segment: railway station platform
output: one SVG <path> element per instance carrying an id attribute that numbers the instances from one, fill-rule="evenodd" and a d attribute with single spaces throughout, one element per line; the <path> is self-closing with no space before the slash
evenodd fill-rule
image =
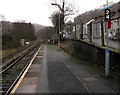
<path id="1" fill-rule="evenodd" d="M 27 72 L 22 76 L 23 78 L 19 80 L 12 92 L 13 93 L 17 94 L 18 93 L 115 93 L 115 92 L 111 87 L 107 85 L 102 81 L 98 77 L 98 75 L 94 73 L 94 74 L 85 69 L 85 67 L 76 63 L 74 60 L 72 60 L 70 56 L 62 51 L 63 50 L 58 51 L 56 46 L 48 45 L 42 45 L 41 48 L 36 55 L 36 56 L 33 62 Z"/>

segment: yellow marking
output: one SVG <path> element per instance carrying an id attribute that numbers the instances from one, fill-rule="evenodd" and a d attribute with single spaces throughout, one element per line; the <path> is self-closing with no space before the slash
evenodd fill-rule
<path id="1" fill-rule="evenodd" d="M 22 76 L 21 76 L 19 80 L 11 92 L 11 94 L 9 95 L 13 95 L 16 91 L 18 87 L 22 81 L 26 74 L 32 64 L 32 63 L 37 55 L 41 48 L 41 45 L 40 47 L 36 53 L 33 58 L 30 62 L 30 63 L 24 72 Z"/>

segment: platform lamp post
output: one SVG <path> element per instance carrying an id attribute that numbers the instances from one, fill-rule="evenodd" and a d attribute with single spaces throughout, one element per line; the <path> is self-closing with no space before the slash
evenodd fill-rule
<path id="1" fill-rule="evenodd" d="M 59 23 L 58 21 L 59 25 L 58 23 L 59 27 L 58 25 L 59 30 L 58 35 L 58 50 L 60 50 L 60 12 L 62 9 L 59 4 L 55 4 L 53 3 L 50 5 L 54 5 L 58 7 L 59 9 Z"/>

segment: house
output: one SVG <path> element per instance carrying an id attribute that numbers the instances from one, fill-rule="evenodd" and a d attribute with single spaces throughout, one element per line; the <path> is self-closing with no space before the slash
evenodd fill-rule
<path id="1" fill-rule="evenodd" d="M 84 39 L 86 38 L 90 38 L 90 23 L 93 22 L 94 22 L 94 18 L 97 16 L 100 16 L 98 15 L 104 13 L 102 12 L 98 9 L 94 9 L 96 10 L 92 10 L 79 15 L 80 16 L 75 17 L 74 21 L 76 25 L 76 33 L 77 39 L 80 39 L 80 37 Z M 82 35 L 84 36 L 79 36 Z"/>
<path id="2" fill-rule="evenodd" d="M 111 31 L 115 33 L 117 41 L 118 40 L 120 40 L 120 13 L 118 13 L 112 17 L 111 20 Z"/>
<path id="3" fill-rule="evenodd" d="M 104 17 L 103 16 L 99 16 L 101 17 L 96 18 L 93 23 L 93 37 L 94 39 L 99 38 L 101 38 L 101 22 L 104 21 Z"/>
<path id="4" fill-rule="evenodd" d="M 102 11 L 99 9 L 94 9 L 96 10 L 92 10 L 79 15 L 80 16 L 75 17 L 74 21 L 76 29 L 76 38 L 79 39 L 81 38 L 81 34 L 83 34 L 83 38 L 90 38 L 90 24 L 92 21 L 93 25 L 92 23 L 93 29 L 92 28 L 93 32 L 93 37 L 94 39 L 99 38 L 101 38 L 101 23 L 102 21 L 105 25 L 104 16 L 104 11 Z M 111 21 L 112 23 L 111 22 L 112 26 L 111 24 L 112 29 L 108 29 L 110 30 L 108 32 L 110 33 L 112 31 L 116 31 L 114 32 L 118 35 L 120 35 L 120 2 L 113 4 L 113 6 L 114 7 L 110 8 L 111 12 L 111 17 L 112 15 L 111 19 L 112 19 Z M 120 38 L 120 36 L 117 36 L 117 38 Z"/>
<path id="5" fill-rule="evenodd" d="M 77 17 L 77 23 L 75 20 L 76 24 L 76 38 L 79 39 L 80 39 L 80 36 L 82 33 L 83 30 L 83 39 L 91 37 L 90 36 L 90 34 L 89 27 L 90 29 L 89 24 L 95 20 L 93 19 L 84 19 L 84 20 L 79 17 L 78 19 Z M 79 21 L 78 22 L 78 20 L 79 20 Z M 83 26 L 82 27 L 82 25 L 83 25 Z M 83 29 L 82 30 L 82 28 L 83 28 Z"/>
<path id="6" fill-rule="evenodd" d="M 84 28 L 83 31 L 84 29 L 83 37 L 86 38 L 90 38 L 90 23 L 94 21 L 94 19 L 92 19 L 84 23 Z"/>
<path id="7" fill-rule="evenodd" d="M 76 38 L 79 39 L 80 39 L 80 35 L 81 29 L 80 31 L 81 26 L 82 25 L 78 24 L 76 26 Z"/>
<path id="8" fill-rule="evenodd" d="M 65 24 L 64 31 L 65 36 L 64 34 L 64 36 L 68 39 L 74 39 L 75 34 L 74 36 L 75 32 L 74 34 L 75 31 L 74 28 L 75 30 L 74 23 L 70 21 L 69 22 Z"/>

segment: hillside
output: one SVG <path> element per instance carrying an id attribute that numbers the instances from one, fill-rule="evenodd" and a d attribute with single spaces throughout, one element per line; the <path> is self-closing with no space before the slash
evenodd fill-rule
<path id="1" fill-rule="evenodd" d="M 36 31 L 40 30 L 44 28 L 45 28 L 45 26 L 38 24 L 34 24 L 34 27 Z"/>

